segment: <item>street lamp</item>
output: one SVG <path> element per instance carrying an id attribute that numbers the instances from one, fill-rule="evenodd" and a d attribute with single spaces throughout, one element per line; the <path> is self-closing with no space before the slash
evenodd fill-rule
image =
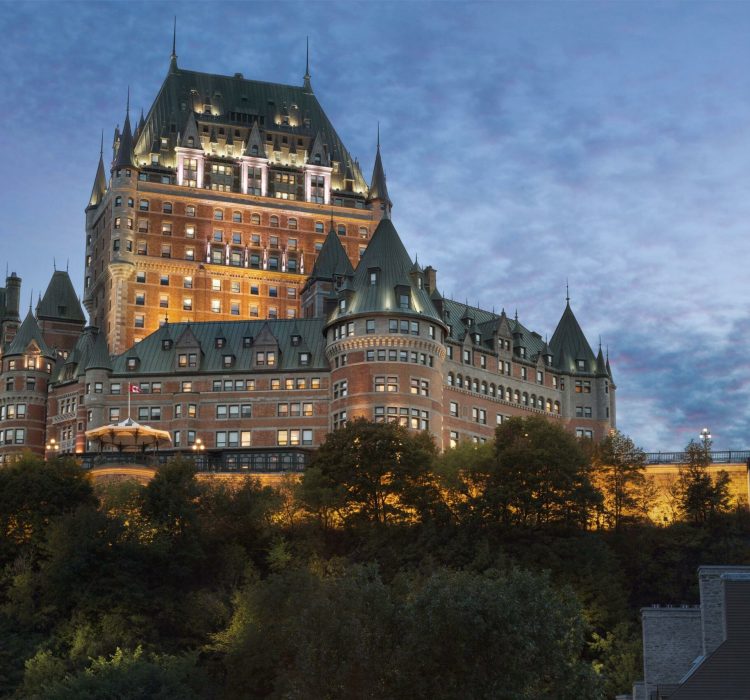
<path id="1" fill-rule="evenodd" d="M 703 428 L 700 433 L 700 438 L 702 441 L 705 449 L 707 449 L 709 441 L 713 438 L 708 428 Z"/>
<path id="2" fill-rule="evenodd" d="M 47 452 L 52 452 L 53 454 L 59 451 L 60 447 L 55 438 L 51 438 L 45 447 L 46 447 Z"/>
<path id="3" fill-rule="evenodd" d="M 201 452 L 205 450 L 205 446 L 201 438 L 197 438 L 194 443 L 192 447 L 193 451 L 197 452 Z"/>

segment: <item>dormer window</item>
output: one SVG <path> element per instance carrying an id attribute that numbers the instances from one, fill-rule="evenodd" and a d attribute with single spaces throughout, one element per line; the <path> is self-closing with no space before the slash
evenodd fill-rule
<path id="1" fill-rule="evenodd" d="M 466 319 L 466 323 L 467 327 L 471 327 L 473 322 L 473 320 L 470 316 Z"/>
<path id="2" fill-rule="evenodd" d="M 188 147 L 194 147 L 194 137 L 190 136 L 187 139 L 187 143 Z"/>
<path id="3" fill-rule="evenodd" d="M 577 359 L 576 361 L 577 369 L 581 371 L 585 371 L 585 360 L 581 359 Z"/>
<path id="4" fill-rule="evenodd" d="M 252 336 L 246 336 L 244 337 L 243 338 L 243 348 L 249 348 L 252 346 L 253 338 Z"/>
<path id="5" fill-rule="evenodd" d="M 319 165 L 321 164 L 321 155 L 318 153 L 316 153 L 313 160 L 314 164 Z"/>
<path id="6" fill-rule="evenodd" d="M 480 342 L 480 335 L 479 333 L 475 333 L 473 336 L 474 342 L 477 344 L 481 343 Z"/>
<path id="7" fill-rule="evenodd" d="M 520 347 L 519 350 L 519 355 L 521 358 L 525 358 L 526 356 L 526 348 L 524 347 Z"/>
<path id="8" fill-rule="evenodd" d="M 376 286 L 378 282 L 378 271 L 374 269 L 370 269 L 372 270 L 369 270 L 369 282 L 370 286 Z"/>
<path id="9" fill-rule="evenodd" d="M 299 354 L 299 364 L 302 366 L 307 366 L 310 364 L 311 354 L 308 352 L 303 352 Z"/>
<path id="10" fill-rule="evenodd" d="M 341 311 L 345 311 L 346 309 L 346 299 L 343 299 L 343 298 L 339 300 L 339 310 Z"/>
<path id="11" fill-rule="evenodd" d="M 291 342 L 292 346 L 296 346 L 300 345 L 301 340 L 301 336 L 295 334 L 291 336 Z"/>
<path id="12" fill-rule="evenodd" d="M 226 368 L 232 367 L 234 363 L 234 355 L 229 354 L 227 355 L 223 355 L 223 367 Z"/>
<path id="13" fill-rule="evenodd" d="M 221 337 L 217 337 L 216 339 L 215 337 L 215 347 L 218 348 L 222 348 L 225 346 L 226 342 L 225 338 Z"/>
<path id="14" fill-rule="evenodd" d="M 410 298 L 409 294 L 400 293 L 398 296 L 399 302 L 399 309 L 410 309 Z"/>
<path id="15" fill-rule="evenodd" d="M 172 347 L 172 340 L 170 339 L 164 339 L 162 342 L 162 350 L 170 350 Z"/>
<path id="16" fill-rule="evenodd" d="M 128 370 L 134 370 L 137 368 L 138 362 L 138 358 L 130 357 L 126 359 L 126 366 Z"/>

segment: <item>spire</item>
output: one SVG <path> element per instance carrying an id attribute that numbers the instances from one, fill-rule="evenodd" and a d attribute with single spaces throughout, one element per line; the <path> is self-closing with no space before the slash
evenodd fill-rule
<path id="1" fill-rule="evenodd" d="M 309 35 L 306 39 L 306 67 L 305 74 L 303 80 L 303 90 L 307 93 L 312 95 L 313 91 L 311 84 L 311 78 L 309 68 Z"/>
<path id="2" fill-rule="evenodd" d="M 191 108 L 188 113 L 183 134 L 179 145 L 182 147 L 202 150 L 202 146 L 194 113 Z"/>
<path id="3" fill-rule="evenodd" d="M 68 272 L 55 269 L 44 296 L 40 298 L 36 310 L 37 318 L 61 320 L 84 324 L 85 317 Z"/>
<path id="4" fill-rule="evenodd" d="M 91 193 L 89 203 L 89 207 L 95 207 L 99 205 L 105 196 L 107 185 L 103 160 L 103 129 L 102 132 L 100 150 L 100 156 L 94 182 Z"/>
<path id="5" fill-rule="evenodd" d="M 138 133 L 140 133 L 145 125 L 144 113 L 143 108 L 141 108 L 139 121 L 138 126 Z"/>
<path id="6" fill-rule="evenodd" d="M 569 306 L 570 297 L 569 292 L 569 285 L 567 277 L 566 280 L 566 302 Z"/>
<path id="7" fill-rule="evenodd" d="M 348 256 L 331 222 L 331 227 L 323 244 L 314 264 L 310 279 L 319 279 L 332 280 L 337 276 L 349 276 L 353 275 L 354 271 Z"/>
<path id="8" fill-rule="evenodd" d="M 130 167 L 135 167 L 133 151 L 133 139 L 129 116 L 129 88 L 128 86 L 126 109 L 126 116 L 115 160 L 113 166 L 113 170 Z"/>
<path id="9" fill-rule="evenodd" d="M 169 71 L 171 73 L 177 71 L 178 67 L 177 65 L 176 42 L 176 14 L 174 17 L 173 32 L 172 53 L 171 51 Z"/>
<path id="10" fill-rule="evenodd" d="M 383 211 L 383 218 L 390 218 L 392 203 L 387 192 L 386 178 L 382 163 L 380 151 L 379 122 L 378 124 L 377 133 L 377 138 L 376 157 L 368 195 L 370 201 L 377 201 L 381 203 L 381 208 Z"/>

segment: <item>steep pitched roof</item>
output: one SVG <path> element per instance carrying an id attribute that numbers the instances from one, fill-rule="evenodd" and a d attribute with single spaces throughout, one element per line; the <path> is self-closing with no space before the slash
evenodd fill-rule
<path id="1" fill-rule="evenodd" d="M 200 347 L 203 353 L 200 363 L 200 371 L 219 375 L 237 372 L 246 374 L 249 369 L 256 371 L 252 363 L 256 343 L 275 339 L 279 350 L 277 364 L 267 370 L 276 372 L 300 369 L 311 370 L 327 370 L 329 366 L 325 354 L 324 319 L 298 319 L 189 323 L 169 323 L 145 338 L 141 342 L 112 359 L 114 374 L 144 375 L 171 374 L 175 372 L 176 354 L 187 349 Z M 140 361 L 137 370 L 127 370 L 127 359 L 131 357 L 137 357 Z M 234 354 L 235 360 L 232 368 L 226 368 L 222 357 L 227 354 Z M 311 353 L 308 362 L 301 365 L 300 350 Z M 217 337 L 225 338 L 227 344 L 217 349 L 215 341 Z M 292 339 L 294 335 L 301 336 L 301 344 L 294 345 Z M 172 344 L 163 344 L 164 339 L 172 339 Z"/>
<path id="2" fill-rule="evenodd" d="M 345 310 L 337 309 L 332 313 L 332 319 L 353 314 L 382 311 L 391 311 L 403 314 L 425 317 L 443 323 L 426 290 L 418 286 L 411 274 L 412 261 L 391 220 L 383 218 L 379 223 L 354 273 L 351 287 L 353 292 Z M 411 301 L 409 309 L 399 309 L 396 287 L 404 287 L 410 290 Z M 376 283 L 371 285 L 370 276 L 371 271 L 376 271 Z"/>
<path id="3" fill-rule="evenodd" d="M 350 276 L 354 274 L 354 269 L 336 231 L 332 227 L 329 232 L 317 257 L 310 276 L 309 280 L 333 280 L 336 275 Z"/>
<path id="4" fill-rule="evenodd" d="M 260 131 L 257 120 L 253 124 L 253 125 L 249 134 L 247 144 L 244 155 L 258 157 L 266 157 L 265 147 L 265 143 Z"/>
<path id="5" fill-rule="evenodd" d="M 85 316 L 67 271 L 55 270 L 43 297 L 37 305 L 36 312 L 39 318 L 71 321 L 85 323 Z"/>
<path id="6" fill-rule="evenodd" d="M 112 370 L 112 364 L 105 337 L 103 333 L 97 332 L 93 341 L 88 359 L 84 368 L 86 371 L 96 369 Z"/>
<path id="7" fill-rule="evenodd" d="M 330 166 L 330 158 L 328 153 L 324 146 L 322 134 L 319 130 L 316 135 L 309 154 L 311 162 L 315 162 L 319 156 L 319 164 L 325 166 Z"/>
<path id="8" fill-rule="evenodd" d="M 354 192 L 367 192 L 367 184 L 360 170 L 342 142 L 312 91 L 302 86 L 293 86 L 246 79 L 240 75 L 224 76 L 186 70 L 178 67 L 173 61 L 155 100 L 149 111 L 135 147 L 136 155 L 147 155 L 154 139 L 165 133 L 171 133 L 171 124 L 179 131 L 185 121 L 185 113 L 194 112 L 200 127 L 224 126 L 242 130 L 242 138 L 248 138 L 247 133 L 255 120 L 266 131 L 303 139 L 306 149 L 320 132 L 321 143 L 327 144 L 329 153 L 339 153 L 342 165 L 337 172 L 332 173 L 332 188 L 344 189 L 345 163 L 353 161 Z M 290 124 L 278 123 L 281 109 L 286 104 L 290 113 Z M 212 114 L 204 113 L 205 97 L 211 100 Z"/>
<path id="9" fill-rule="evenodd" d="M 22 354 L 26 351 L 30 344 L 35 343 L 43 355 L 50 358 L 54 358 L 55 354 L 44 341 L 36 319 L 29 308 L 27 315 L 9 346 L 5 354 L 8 355 L 15 355 Z"/>
<path id="10" fill-rule="evenodd" d="M 593 352 L 581 329 L 579 324 L 568 302 L 549 344 L 554 356 L 554 365 L 559 368 L 574 372 L 577 367 L 576 360 L 585 360 L 585 371 L 594 373 L 596 369 L 596 360 Z M 565 356 L 565 367 L 561 363 Z"/>

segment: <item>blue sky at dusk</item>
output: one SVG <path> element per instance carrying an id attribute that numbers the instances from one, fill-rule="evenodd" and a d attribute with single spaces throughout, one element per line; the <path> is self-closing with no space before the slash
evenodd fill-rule
<path id="1" fill-rule="evenodd" d="M 55 259 L 82 288 L 85 214 L 104 128 L 106 157 L 115 124 L 123 122 L 128 84 L 134 113 L 149 108 L 168 69 L 173 15 L 177 14 L 177 64 L 188 69 L 301 85 L 306 35 L 310 36 L 312 87 L 333 124 L 370 179 L 378 120 L 395 225 L 412 255 L 437 268 L 441 293 L 486 308 L 518 313 L 523 324 L 550 337 L 564 308 L 567 278 L 572 307 L 595 352 L 600 338 L 608 349 L 618 393 L 618 427 L 649 451 L 680 449 L 705 426 L 711 427 L 717 449 L 749 448 L 750 320 L 748 293 L 750 249 L 750 3 L 744 2 L 280 2 L 276 3 L 214 2 L 0 3 L 0 91 L 3 95 L 0 231 L 0 261 L 23 277 L 23 306 L 47 286 Z"/>

